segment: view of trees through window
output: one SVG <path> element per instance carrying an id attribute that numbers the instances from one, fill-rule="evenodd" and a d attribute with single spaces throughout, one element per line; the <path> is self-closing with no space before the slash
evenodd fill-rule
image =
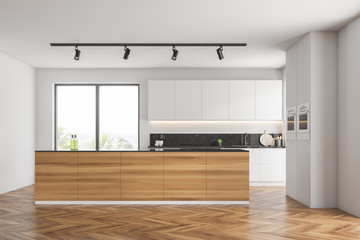
<path id="1" fill-rule="evenodd" d="M 138 138 L 138 86 L 128 86 L 100 86 L 99 91 L 99 132 L 100 140 L 99 148 L 100 150 L 123 149 L 130 149 L 137 148 Z"/>
<path id="2" fill-rule="evenodd" d="M 71 135 L 76 134 L 79 142 L 79 150 L 105 150 L 138 149 L 138 85 L 56 85 L 56 150 L 69 150 Z M 96 139 L 96 132 L 100 133 L 98 139 Z M 96 141 L 98 141 L 98 149 L 96 149 Z M 98 101 L 98 111 L 96 109 Z"/>

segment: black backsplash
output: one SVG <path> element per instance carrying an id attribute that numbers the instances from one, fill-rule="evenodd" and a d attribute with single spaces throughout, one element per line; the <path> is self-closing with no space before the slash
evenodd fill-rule
<path id="1" fill-rule="evenodd" d="M 240 145 L 244 145 L 244 138 L 245 134 L 241 133 L 237 134 L 163 134 L 157 133 L 155 134 L 151 133 L 150 136 L 150 146 L 155 146 L 155 140 L 162 138 L 164 142 L 162 146 L 190 146 L 194 145 L 205 146 L 218 146 L 217 140 L 222 138 L 222 146 Z M 248 134 L 247 141 L 247 145 L 251 145 L 256 146 L 261 145 L 259 141 L 260 137 L 263 133 L 257 134 Z M 274 137 L 281 136 L 283 135 L 278 133 L 274 134 L 268 133 Z"/>

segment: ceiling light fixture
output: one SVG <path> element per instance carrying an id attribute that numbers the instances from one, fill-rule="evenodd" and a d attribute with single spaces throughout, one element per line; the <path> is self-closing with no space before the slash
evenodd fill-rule
<path id="1" fill-rule="evenodd" d="M 91 47 L 114 47 L 123 46 L 125 51 L 124 55 L 124 59 L 127 60 L 130 54 L 130 50 L 127 46 L 138 47 L 167 47 L 172 46 L 173 54 L 171 59 L 175 61 L 177 59 L 178 51 L 174 46 L 181 47 L 211 47 L 218 46 L 220 47 L 216 50 L 220 61 L 224 58 L 223 53 L 223 47 L 227 46 L 232 47 L 243 47 L 247 46 L 247 43 L 50 43 L 51 46 L 56 47 L 70 47 L 68 46 L 75 47 L 76 54 L 74 58 L 77 62 L 80 57 L 80 50 L 78 50 L 78 46 Z"/>
<path id="2" fill-rule="evenodd" d="M 129 47 L 128 49 L 126 45 L 124 48 L 124 54 L 123 59 L 127 60 L 129 56 L 130 52 L 130 51 Z"/>
<path id="3" fill-rule="evenodd" d="M 173 53 L 173 54 L 171 58 L 173 61 L 177 60 L 178 50 L 177 51 L 174 45 L 172 49 Z"/>
<path id="4" fill-rule="evenodd" d="M 75 53 L 74 60 L 78 61 L 80 57 L 81 52 L 78 48 L 78 46 L 75 46 Z"/>
<path id="5" fill-rule="evenodd" d="M 221 46 L 216 50 L 218 55 L 219 60 L 222 60 L 224 57 L 222 51 L 223 51 L 223 47 Z"/>

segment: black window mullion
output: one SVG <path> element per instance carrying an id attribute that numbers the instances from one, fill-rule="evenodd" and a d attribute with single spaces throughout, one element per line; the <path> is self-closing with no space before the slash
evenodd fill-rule
<path id="1" fill-rule="evenodd" d="M 96 151 L 99 151 L 99 144 L 100 146 L 99 140 L 100 142 L 99 133 L 99 85 L 96 85 Z"/>
<path id="2" fill-rule="evenodd" d="M 54 101 L 55 105 L 54 114 L 54 144 L 55 142 L 54 146 L 54 150 L 57 151 L 57 86 L 55 83 L 54 92 Z"/>

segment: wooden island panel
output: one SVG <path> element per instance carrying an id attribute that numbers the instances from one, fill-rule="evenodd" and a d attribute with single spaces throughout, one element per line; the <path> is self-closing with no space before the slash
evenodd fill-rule
<path id="1" fill-rule="evenodd" d="M 207 152 L 207 201 L 249 201 L 249 152 Z"/>
<path id="2" fill-rule="evenodd" d="M 120 201 L 120 152 L 78 152 L 78 201 Z"/>
<path id="3" fill-rule="evenodd" d="M 169 201 L 202 201 L 206 200 L 206 152 L 164 152 L 164 200 Z"/>
<path id="4" fill-rule="evenodd" d="M 225 152 L 220 152 L 36 152 L 35 183 L 35 201 L 41 201 L 164 201 L 249 201 L 249 152 Z"/>
<path id="5" fill-rule="evenodd" d="M 121 155 L 121 200 L 126 201 L 162 201 L 164 196 L 163 195 L 163 152 L 123 152 Z"/>
<path id="6" fill-rule="evenodd" d="M 35 152 L 35 201 L 77 201 L 77 152 Z"/>

